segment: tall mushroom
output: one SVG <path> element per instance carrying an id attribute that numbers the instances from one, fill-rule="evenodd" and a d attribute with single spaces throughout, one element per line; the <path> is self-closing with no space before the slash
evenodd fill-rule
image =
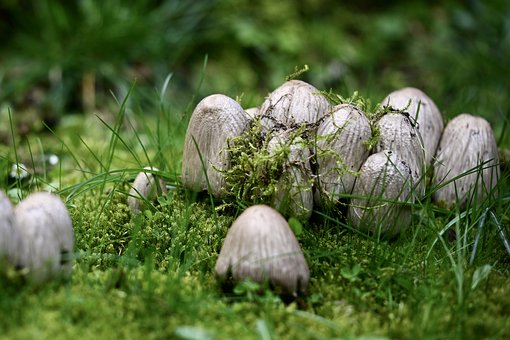
<path id="1" fill-rule="evenodd" d="M 464 113 L 451 120 L 447 125 L 444 131 L 438 148 L 434 165 L 434 172 L 433 185 L 440 185 L 447 184 L 434 192 L 433 200 L 451 206 L 458 202 L 463 208 L 471 198 L 474 202 L 479 202 L 493 190 L 497 183 L 500 171 L 497 144 L 490 124 L 483 118 Z"/>
<path id="2" fill-rule="evenodd" d="M 216 94 L 204 98 L 196 107 L 191 117 L 185 137 L 182 168 L 182 181 L 184 186 L 196 191 L 206 191 L 210 188 L 212 194 L 216 196 L 224 196 L 225 180 L 222 172 L 228 170 L 230 163 L 230 156 L 226 150 L 229 139 L 241 135 L 249 123 L 249 117 L 238 102 L 224 95 Z"/>
<path id="3" fill-rule="evenodd" d="M 317 144 L 315 151 L 318 169 L 316 204 L 323 198 L 330 202 L 337 200 L 339 194 L 350 194 L 353 188 L 357 173 L 369 155 L 369 151 L 366 143 L 370 138 L 372 133 L 369 121 L 363 112 L 351 105 L 347 104 L 343 104 L 333 107 L 332 112 L 328 114 L 318 127 L 317 136 Z"/>

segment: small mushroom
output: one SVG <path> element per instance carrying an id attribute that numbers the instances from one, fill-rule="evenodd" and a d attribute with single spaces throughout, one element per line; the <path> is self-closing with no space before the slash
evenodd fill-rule
<path id="1" fill-rule="evenodd" d="M 292 128 L 304 124 L 315 124 L 329 111 L 331 106 L 326 98 L 320 94 L 320 91 L 308 83 L 298 80 L 291 80 L 286 82 L 272 92 L 260 107 L 259 114 L 262 118 L 261 122 L 263 127 L 267 130 L 277 129 L 278 130 Z"/>
<path id="2" fill-rule="evenodd" d="M 414 188 L 413 192 L 416 196 L 421 198 L 424 194 L 425 190 L 424 167 L 425 167 L 424 159 L 424 151 L 421 138 L 416 126 L 407 115 L 396 113 L 388 113 L 382 117 L 376 122 L 376 126 L 379 130 L 379 140 L 375 148 L 375 152 L 379 152 L 385 150 L 389 150 L 393 151 L 401 157 L 402 162 L 405 162 L 411 170 L 411 175 L 412 184 Z"/>
<path id="3" fill-rule="evenodd" d="M 360 175 L 356 180 L 353 190 L 353 198 L 349 207 L 348 220 L 353 226 L 361 230 L 390 237 L 397 235 L 401 230 L 408 227 L 411 222 L 411 212 L 407 204 L 412 202 L 411 170 L 409 166 L 398 153 L 387 150 L 383 150 L 368 157 L 360 170 Z"/>
<path id="4" fill-rule="evenodd" d="M 286 159 L 283 165 L 282 174 L 278 181 L 277 192 L 274 198 L 273 204 L 280 212 L 306 220 L 310 218 L 313 207 L 312 176 L 312 172 L 310 164 L 311 152 L 303 139 L 299 136 L 292 136 L 296 133 L 290 129 L 285 131 L 275 132 L 268 144 L 268 150 L 270 154 L 287 154 Z M 275 157 L 282 157 L 280 155 Z"/>
<path id="5" fill-rule="evenodd" d="M 369 152 L 366 144 L 371 136 L 371 129 L 369 121 L 363 112 L 351 105 L 347 104 L 343 104 L 333 107 L 332 112 L 328 114 L 318 127 L 317 136 L 317 146 L 315 152 L 317 158 L 318 172 L 317 188 L 319 189 L 315 197 L 315 202 L 318 203 L 323 198 L 330 202 L 338 199 L 338 195 L 343 194 L 350 194 L 353 188 L 357 173 L 363 163 L 367 159 Z"/>
<path id="6" fill-rule="evenodd" d="M 435 154 L 441 135 L 444 125 L 442 116 L 439 110 L 431 98 L 427 96 L 424 92 L 416 88 L 406 87 L 391 93 L 381 102 L 385 106 L 390 106 L 398 110 L 405 110 L 410 116 L 411 120 L 417 122 L 417 127 L 422 137 L 425 155 L 425 161 L 428 166 L 431 162 L 432 158 Z"/>
<path id="7" fill-rule="evenodd" d="M 196 191 L 207 191 L 209 183 L 212 195 L 220 197 L 224 194 L 225 180 L 222 173 L 230 168 L 229 154 L 225 149 L 228 145 L 229 139 L 241 135 L 249 123 L 248 115 L 236 101 L 224 95 L 216 94 L 204 98 L 196 107 L 191 117 L 185 137 L 182 168 L 182 181 L 184 186 Z"/>
<path id="8" fill-rule="evenodd" d="M 33 193 L 18 204 L 15 209 L 16 225 L 22 238 L 21 259 L 21 265 L 28 269 L 28 278 L 34 283 L 38 284 L 56 277 L 66 277 L 70 275 L 72 267 L 72 255 L 74 243 L 74 233 L 71 218 L 63 202 L 55 195 L 45 192 Z"/>
<path id="9" fill-rule="evenodd" d="M 433 195 L 433 201 L 441 202 L 447 206 L 453 206 L 458 202 L 461 207 L 465 207 L 467 201 L 471 199 L 475 202 L 479 202 L 487 196 L 497 184 L 500 171 L 497 144 L 490 124 L 483 118 L 464 113 L 456 117 L 449 122 L 444 130 L 436 155 L 436 160 L 434 164 L 434 172 L 433 185 L 439 185 L 447 183 L 444 187 L 439 188 Z"/>
<path id="10" fill-rule="evenodd" d="M 261 283 L 267 280 L 285 295 L 295 296 L 306 293 L 309 277 L 308 267 L 300 246 L 286 220 L 273 208 L 263 205 L 255 205 L 245 210 L 234 222 L 228 232 L 216 263 L 215 270 L 219 278 L 226 279 L 231 275 L 234 281 L 250 280 Z"/>
<path id="11" fill-rule="evenodd" d="M 134 213 L 139 213 L 146 201 L 154 201 L 158 197 L 167 193 L 166 182 L 160 177 L 152 173 L 159 170 L 157 168 L 145 167 L 144 170 L 149 170 L 152 172 L 140 172 L 135 179 L 129 193 L 128 201 L 128 205 Z"/>
<path id="12" fill-rule="evenodd" d="M 16 267 L 18 263 L 18 255 L 21 241 L 19 233 L 16 227 L 16 224 L 13 207 L 8 198 L 3 191 L 0 191 L 0 269 L 9 264 Z"/>

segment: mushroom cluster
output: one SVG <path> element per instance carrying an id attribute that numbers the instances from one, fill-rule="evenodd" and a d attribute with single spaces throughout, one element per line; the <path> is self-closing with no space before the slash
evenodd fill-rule
<path id="1" fill-rule="evenodd" d="M 243 109 L 238 102 L 224 95 L 214 95 L 204 98 L 194 110 L 186 133 L 182 169 L 182 182 L 185 187 L 198 191 L 208 191 L 215 196 L 223 198 L 230 196 L 250 204 L 269 204 L 286 216 L 293 216 L 306 220 L 311 216 L 312 210 L 342 203 L 348 203 L 347 220 L 349 224 L 364 231 L 393 237 L 410 225 L 413 204 L 424 197 L 428 174 L 434 173 L 432 183 L 437 190 L 433 196 L 434 200 L 448 205 L 458 202 L 462 204 L 476 192 L 475 199 L 481 199 L 493 190 L 499 176 L 497 148 L 490 125 L 481 118 L 463 114 L 453 120 L 444 128 L 443 117 L 435 104 L 423 91 L 413 88 L 406 88 L 390 93 L 377 107 L 374 112 L 363 112 L 368 109 L 351 101 L 330 101 L 331 97 L 303 81 L 291 80 L 274 90 L 258 108 Z"/>
<path id="2" fill-rule="evenodd" d="M 14 208 L 5 194 L 0 191 L 0 256 L 5 260 L 4 264 L 9 264 L 25 273 L 29 281 L 35 284 L 39 284 L 54 278 L 67 278 L 71 273 L 72 267 L 74 240 L 74 233 L 71 218 L 63 202 L 55 195 L 45 192 L 33 193 L 23 200 Z"/>

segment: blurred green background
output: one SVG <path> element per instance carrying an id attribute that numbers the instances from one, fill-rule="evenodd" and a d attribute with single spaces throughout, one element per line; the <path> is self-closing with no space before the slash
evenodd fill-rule
<path id="1" fill-rule="evenodd" d="M 392 1 L 274 0 L 249 1 L 245 0 L 148 1 L 92 0 L 62 1 L 40 0 L 3 0 L 0 4 L 0 105 L 11 108 L 17 118 L 34 111 L 50 125 L 56 123 L 62 114 L 111 110 L 115 95 L 121 101 L 136 78 L 135 97 L 138 109 L 148 114 L 157 110 L 156 99 L 168 75 L 172 77 L 163 98 L 179 112 L 191 101 L 212 93 L 223 93 L 232 97 L 241 96 L 243 106 L 258 105 L 269 92 L 283 82 L 286 76 L 307 63 L 311 70 L 301 77 L 321 90 L 333 90 L 347 97 L 355 90 L 376 102 L 395 89 L 406 86 L 417 86 L 431 96 L 448 119 L 464 111 L 483 116 L 491 122 L 501 145 L 510 145 L 506 124 L 510 110 L 510 2 L 505 0 L 483 1 Z"/>

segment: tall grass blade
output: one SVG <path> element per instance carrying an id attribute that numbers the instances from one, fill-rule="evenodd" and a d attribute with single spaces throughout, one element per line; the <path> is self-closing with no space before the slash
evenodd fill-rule
<path id="1" fill-rule="evenodd" d="M 476 255 L 479 242 L 482 231 L 484 226 L 488 211 L 488 208 L 486 208 L 480 219 L 475 237 L 473 248 L 469 263 L 472 265 L 474 262 Z"/>
<path id="2" fill-rule="evenodd" d="M 510 256 L 510 244 L 508 236 L 506 230 L 500 223 L 493 211 L 490 211 L 490 215 L 495 225 L 499 235 L 507 252 Z"/>

